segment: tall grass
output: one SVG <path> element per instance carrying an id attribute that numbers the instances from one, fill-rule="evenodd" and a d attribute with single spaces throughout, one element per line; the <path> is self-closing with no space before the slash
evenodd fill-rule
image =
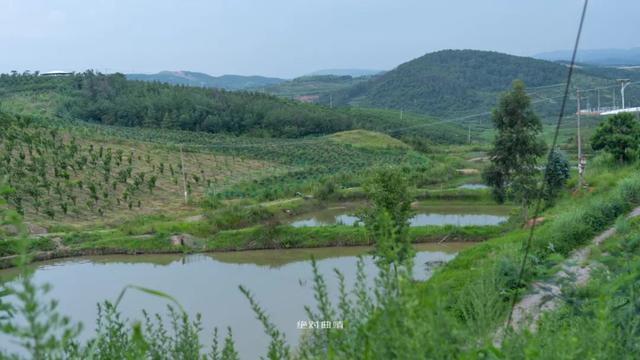
<path id="1" fill-rule="evenodd" d="M 605 266 L 595 273 L 595 277 L 586 288 L 576 289 L 565 294 L 563 305 L 560 309 L 545 316 L 539 323 L 538 331 L 534 334 L 528 332 L 513 334 L 505 340 L 502 350 L 498 353 L 500 358 L 509 359 L 545 358 L 562 359 L 635 359 L 640 358 L 640 316 L 640 300 L 638 289 L 640 278 L 640 223 L 636 220 L 631 224 L 624 220 L 617 225 L 618 235 L 604 243 L 605 249 L 598 259 Z"/>

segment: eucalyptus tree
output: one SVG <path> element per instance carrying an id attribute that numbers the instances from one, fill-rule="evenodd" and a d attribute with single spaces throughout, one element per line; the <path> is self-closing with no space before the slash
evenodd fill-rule
<path id="1" fill-rule="evenodd" d="M 540 171 L 538 167 L 540 157 L 544 154 L 546 146 L 539 136 L 542 130 L 542 124 L 532 107 L 530 97 L 526 94 L 524 83 L 515 79 L 510 90 L 502 96 L 497 106 L 493 111 L 492 119 L 497 132 L 493 142 L 493 147 L 489 153 L 491 163 L 483 173 L 484 180 L 492 189 L 492 195 L 497 202 L 502 203 L 507 200 L 514 201 L 521 204 L 524 218 L 528 218 L 528 208 L 536 193 Z"/>

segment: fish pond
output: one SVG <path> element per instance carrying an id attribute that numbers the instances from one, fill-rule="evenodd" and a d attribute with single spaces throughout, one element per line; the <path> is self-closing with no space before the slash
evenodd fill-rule
<path id="1" fill-rule="evenodd" d="M 114 301 L 124 287 L 132 284 L 162 291 L 174 297 L 190 315 L 202 314 L 203 343 L 210 344 L 214 325 L 222 331 L 229 325 L 232 329 L 241 358 L 254 359 L 264 354 L 269 340 L 237 286 L 242 285 L 251 291 L 275 324 L 285 333 L 290 344 L 296 344 L 302 332 L 296 327 L 299 320 L 307 320 L 304 305 L 315 306 L 310 256 L 316 257 L 320 271 L 325 277 L 332 301 L 337 300 L 338 284 L 333 269 L 338 269 L 344 274 L 348 287 L 355 282 L 357 256 L 364 255 L 366 273 L 370 281 L 376 274 L 376 267 L 368 253 L 372 250 L 367 247 L 335 247 L 310 249 L 267 250 L 189 255 L 120 255 L 63 259 L 35 264 L 34 281 L 38 284 L 49 283 L 53 289 L 46 297 L 59 300 L 59 311 L 84 324 L 83 338 L 93 335 L 98 303 L 107 300 Z M 451 260 L 463 248 L 472 244 L 418 244 L 413 277 L 420 280 L 429 279 L 435 266 Z M 125 296 L 120 306 L 123 315 L 130 320 L 141 320 L 143 308 L 149 313 L 165 314 L 167 302 L 161 298 L 130 290 Z M 7 269 L 0 272 L 3 281 L 16 281 L 18 269 Z M 9 339 L 0 337 L 0 343 L 4 349 L 12 349 Z"/>
<path id="2" fill-rule="evenodd" d="M 508 220 L 511 207 L 491 204 L 460 202 L 441 202 L 434 203 L 421 202 L 413 205 L 414 216 L 409 221 L 411 226 L 434 226 L 442 225 L 465 226 L 474 225 L 478 226 L 489 225 L 498 225 Z M 365 205 L 361 203 L 350 203 L 335 206 L 298 216 L 293 216 L 288 222 L 291 226 L 298 227 L 341 225 L 357 225 L 359 219 L 355 214 L 358 208 Z"/>

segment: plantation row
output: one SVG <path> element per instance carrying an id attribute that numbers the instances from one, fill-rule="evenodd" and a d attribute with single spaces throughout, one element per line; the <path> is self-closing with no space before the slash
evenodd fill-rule
<path id="1" fill-rule="evenodd" d="M 105 126 L 88 123 L 60 121 L 57 126 L 65 128 L 73 128 L 76 133 L 84 137 L 93 137 L 100 138 L 109 137 L 161 144 L 178 149 L 182 146 L 187 151 L 223 154 L 240 159 L 258 159 L 290 166 L 304 167 L 309 166 L 328 166 L 331 171 L 349 170 L 382 163 L 395 164 L 405 160 L 411 163 L 423 163 L 427 161 L 426 157 L 414 151 L 406 149 L 393 148 L 385 149 L 360 148 L 345 144 L 339 144 L 323 137 L 313 137 L 297 139 L 256 138 L 250 137 L 238 137 L 198 132 L 164 130 L 166 129 L 129 128 L 114 126 Z"/>
<path id="2" fill-rule="evenodd" d="M 239 178 L 250 179 L 267 171 L 277 175 L 279 170 L 266 163 L 213 154 L 205 155 L 185 152 L 181 157 L 180 152 L 128 147 L 124 144 L 110 143 L 106 144 L 78 137 L 74 131 L 66 131 L 53 127 L 40 127 L 27 117 L 14 117 L 0 112 L 0 176 L 4 177 L 15 190 L 4 197 L 20 214 L 31 213 L 53 218 L 66 215 L 80 217 L 86 213 L 102 216 L 109 210 L 116 208 L 131 210 L 163 203 L 168 197 L 173 201 L 182 199 L 185 190 L 189 197 L 202 193 L 209 188 L 223 188 Z"/>
<path id="3" fill-rule="evenodd" d="M 237 185 L 219 191 L 220 187 L 216 188 L 217 196 L 226 198 L 235 197 L 258 197 L 270 200 L 277 196 L 292 196 L 298 192 L 308 191 L 314 184 L 328 176 L 338 177 L 343 186 L 355 185 L 354 179 L 362 174 L 362 170 L 381 165 L 404 165 L 418 168 L 431 165 L 426 156 L 410 149 L 398 148 L 361 148 L 335 142 L 323 137 L 304 138 L 295 140 L 287 139 L 237 137 L 225 135 L 175 130 L 140 128 L 132 128 L 98 125 L 89 123 L 59 120 L 45 125 L 70 130 L 79 137 L 97 139 L 123 139 L 162 146 L 176 152 L 183 150 L 184 154 L 222 158 L 235 165 L 256 160 L 272 164 L 280 170 L 274 174 L 273 168 L 259 168 L 250 179 L 239 173 L 228 173 Z"/>
<path id="4" fill-rule="evenodd" d="M 104 217 L 110 211 L 171 210 L 183 207 L 185 190 L 189 201 L 215 201 L 232 198 L 252 198 L 267 200 L 312 193 L 329 181 L 336 187 L 350 187 L 359 185 L 360 179 L 368 169 L 381 165 L 399 165 L 419 171 L 433 165 L 425 156 L 410 149 L 398 148 L 365 149 L 338 143 L 326 138 L 314 138 L 295 140 L 271 139 L 257 139 L 190 132 L 107 126 L 42 117 L 17 117 L 0 112 L 2 119 L 0 142 L 1 176 L 5 177 L 15 190 L 5 200 L 21 213 L 49 218 L 70 217 L 81 219 Z"/>

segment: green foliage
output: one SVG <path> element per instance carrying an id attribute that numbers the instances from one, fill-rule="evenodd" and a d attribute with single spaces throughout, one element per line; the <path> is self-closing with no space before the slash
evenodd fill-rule
<path id="1" fill-rule="evenodd" d="M 48 302 L 41 300 L 51 290 L 49 285 L 38 286 L 33 283 L 31 271 L 23 264 L 19 285 L 9 286 L 4 285 L 2 291 L 3 295 L 11 295 L 17 299 L 17 304 L 12 303 L 6 308 L 0 309 L 3 318 L 0 322 L 0 331 L 11 338 L 34 359 L 50 359 L 63 358 L 67 349 L 73 349 L 81 329 L 80 325 L 71 324 L 69 318 L 61 315 L 57 311 L 57 303 L 54 299 Z"/>
<path id="2" fill-rule="evenodd" d="M 86 144 L 80 142 L 74 133 L 47 126 L 27 116 L 14 116 L 0 111 L 2 122 L 0 136 L 0 174 L 14 190 L 3 196 L 16 211 L 22 214 L 31 213 L 40 213 L 52 219 L 60 215 L 77 215 L 82 212 L 95 212 L 103 216 L 105 208 L 113 208 L 133 200 L 146 190 L 150 193 L 157 187 L 158 175 L 150 173 L 145 182 L 145 171 L 134 171 L 133 154 L 129 155 L 129 165 L 125 164 L 121 161 L 122 151 L 102 146 L 97 149 L 92 143 Z"/>
<path id="3" fill-rule="evenodd" d="M 640 201 L 640 178 L 636 176 L 619 183 L 614 189 L 580 201 L 575 212 L 571 215 L 553 217 L 541 225 L 535 239 L 534 268 L 529 270 L 520 284 L 514 275 L 521 255 L 521 242 L 527 235 L 525 231 L 517 231 L 478 245 L 461 253 L 423 285 L 411 280 L 411 266 L 391 267 L 388 262 L 377 261 L 378 272 L 371 286 L 364 274 L 364 261 L 358 261 L 355 285 L 349 291 L 343 276 L 338 270 L 339 295 L 336 303 L 331 302 L 324 279 L 313 261 L 315 309 L 307 308 L 307 315 L 311 321 L 342 321 L 344 329 L 311 329 L 306 332 L 297 351 L 291 351 L 282 332 L 276 328 L 247 289 L 241 288 L 271 341 L 266 359 L 298 359 L 332 358 L 341 359 L 439 358 L 473 358 L 489 349 L 495 357 L 510 358 L 552 357 L 557 354 L 585 357 L 611 358 L 622 352 L 633 358 L 637 352 L 634 292 L 638 276 L 636 253 L 640 247 L 636 229 L 638 223 L 618 225 L 622 242 L 607 247 L 606 252 L 624 260 L 606 263 L 616 275 L 613 280 L 605 272 L 593 291 L 602 292 L 594 297 L 578 292 L 569 299 L 577 299 L 568 304 L 568 310 L 542 324 L 540 331 L 544 335 L 537 339 L 526 334 L 521 338 L 509 337 L 500 352 L 490 346 L 496 327 L 504 321 L 512 292 L 525 286 L 555 253 L 566 254 L 587 241 Z M 192 321 L 183 313 L 170 310 L 168 318 L 172 328 L 164 331 L 164 318 L 157 316 L 154 322 L 146 315 L 144 325 L 121 320 L 116 304 L 102 306 L 97 335 L 86 343 L 75 343 L 72 335 L 66 343 L 59 337 L 51 341 L 51 352 L 65 358 L 146 358 L 171 359 L 198 358 L 204 355 L 211 359 L 237 359 L 230 331 L 222 349 L 218 349 L 217 334 L 210 354 L 203 354 L 199 342 L 200 324 L 198 316 Z M 378 241 L 385 245 L 394 236 L 392 210 L 402 213 L 403 193 L 388 197 L 373 192 L 381 210 L 379 237 Z M 371 186 L 377 190 L 394 183 L 402 190 L 402 180 L 388 175 L 378 177 Z M 163 294 L 147 289 L 141 289 L 149 294 L 166 298 Z M 614 294 L 614 302 L 600 301 L 602 297 Z M 562 205 L 575 207 L 573 202 Z M 56 311 L 48 311 L 50 318 Z"/>
<path id="4" fill-rule="evenodd" d="M 564 66 L 545 61 L 487 51 L 465 50 L 444 50 L 428 54 L 400 65 L 396 68 L 386 73 L 333 94 L 333 102 L 339 104 L 356 104 L 374 107 L 402 109 L 436 115 L 450 115 L 452 109 L 490 109 L 497 94 L 507 88 L 513 79 L 520 78 L 532 87 L 559 83 L 564 81 L 566 70 Z"/>
<path id="5" fill-rule="evenodd" d="M 497 133 L 493 143 L 493 147 L 489 154 L 491 163 L 483 174 L 485 182 L 492 187 L 494 199 L 501 203 L 508 199 L 520 202 L 526 210 L 535 193 L 538 173 L 537 167 L 538 159 L 545 151 L 545 145 L 538 137 L 542 129 L 541 123 L 531 107 L 530 97 L 525 92 L 523 83 L 517 80 L 513 82 L 512 89 L 501 98 L 497 108 L 493 111 L 493 120 Z"/>
<path id="6" fill-rule="evenodd" d="M 635 359 L 640 355 L 640 347 L 637 340 L 640 335 L 640 321 L 637 315 L 640 305 L 637 293 L 638 280 L 640 274 L 638 245 L 640 241 L 638 234 L 640 223 L 635 219 L 631 225 L 628 221 L 623 221 L 627 231 L 620 232 L 613 238 L 606 241 L 604 245 L 603 254 L 597 258 L 603 265 L 599 271 L 592 272 L 594 277 L 585 288 L 571 289 L 564 294 L 564 302 L 560 308 L 544 317 L 540 322 L 536 333 L 511 334 L 506 340 L 501 351 L 500 358 L 509 359 L 550 358 Z"/>
<path id="7" fill-rule="evenodd" d="M 319 101 L 322 95 L 328 95 L 336 91 L 347 88 L 354 85 L 369 80 L 368 76 L 353 77 L 348 75 L 343 76 L 329 75 L 318 75 L 314 76 L 304 76 L 300 77 L 274 85 L 265 88 L 264 91 L 268 93 L 284 97 L 295 98 L 299 98 L 305 96 L 312 101 Z"/>
<path id="8" fill-rule="evenodd" d="M 408 235 L 409 220 L 412 215 L 411 206 L 412 198 L 407 180 L 397 169 L 389 168 L 382 168 L 375 171 L 370 179 L 365 185 L 365 190 L 372 205 L 370 209 L 362 211 L 361 218 L 364 222 L 365 226 L 375 240 L 375 255 L 379 263 L 393 266 L 397 272 L 398 267 L 407 265 L 411 269 L 410 263 L 415 254 Z"/>
<path id="9" fill-rule="evenodd" d="M 204 209 L 215 209 L 221 206 L 221 200 L 220 196 L 216 192 L 215 185 L 209 185 L 206 190 L 202 197 L 201 204 Z"/>
<path id="10" fill-rule="evenodd" d="M 551 253 L 566 255 L 572 250 L 579 246 L 615 221 L 617 217 L 631 210 L 632 206 L 640 204 L 640 179 L 636 176 L 621 180 L 616 187 L 605 196 L 599 196 L 590 199 L 580 206 L 575 206 L 570 210 L 557 215 L 553 223 L 539 232 L 534 240 L 533 249 L 537 256 L 542 258 Z"/>
<path id="11" fill-rule="evenodd" d="M 593 150 L 603 150 L 610 153 L 621 162 L 627 162 L 637 157 L 637 153 L 640 146 L 640 126 L 632 113 L 621 113 L 610 117 L 599 125 L 591 141 Z"/>
<path id="12" fill-rule="evenodd" d="M 362 130 L 351 130 L 349 131 L 339 132 L 327 136 L 327 138 L 338 143 L 345 144 L 349 144 L 356 147 L 369 148 L 407 148 L 408 146 L 403 142 L 388 135 L 370 131 Z"/>
<path id="13" fill-rule="evenodd" d="M 265 332 L 271 339 L 267 352 L 267 359 L 272 360 L 286 360 L 291 358 L 289 345 L 287 344 L 285 335 L 271 322 L 265 312 L 259 305 L 250 292 L 244 287 L 240 286 L 239 288 L 248 300 L 258 320 L 263 325 Z"/>
<path id="14" fill-rule="evenodd" d="M 360 128 L 381 131 L 433 121 L 424 117 L 410 116 L 400 120 L 398 114 L 381 110 L 347 109 L 331 109 L 327 107 L 274 97 L 263 93 L 245 92 L 232 92 L 215 89 L 207 89 L 137 81 L 129 81 L 121 74 L 105 75 L 89 72 L 67 77 L 52 78 L 29 75 L 12 75 L 0 74 L 0 97 L 5 93 L 13 95 L 9 103 L 19 101 L 21 95 L 27 97 L 27 102 L 32 102 L 28 95 L 45 93 L 53 100 L 46 104 L 48 115 L 76 119 L 110 125 L 173 129 L 265 137 L 277 137 L 294 138 L 312 135 L 321 135 Z M 445 124 L 417 132 L 436 142 L 451 141 L 461 142 L 464 138 L 463 131 L 454 125 Z"/>
<path id="15" fill-rule="evenodd" d="M 321 200 L 327 200 L 336 194 L 339 189 L 338 188 L 333 180 L 334 179 L 326 179 L 321 182 L 314 194 L 314 198 L 315 197 Z"/>
<path id="16" fill-rule="evenodd" d="M 570 176 L 569 169 L 569 164 L 565 154 L 555 148 L 551 154 L 547 165 L 545 177 L 546 184 L 545 189 L 544 198 L 547 207 L 552 206 L 555 200 L 565 186 Z"/>
<path id="17" fill-rule="evenodd" d="M 262 206 L 249 206 L 231 205 L 206 214 L 212 227 L 212 231 L 216 231 L 232 229 L 237 229 L 252 225 L 257 223 L 266 221 L 274 218 L 274 213 Z"/>

